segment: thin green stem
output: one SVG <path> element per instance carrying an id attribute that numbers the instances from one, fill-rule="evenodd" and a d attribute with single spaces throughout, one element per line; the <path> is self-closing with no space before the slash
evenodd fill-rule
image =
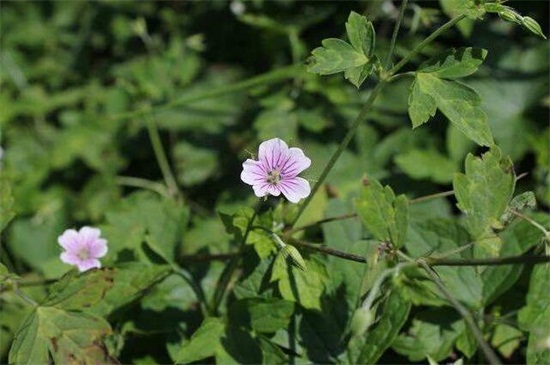
<path id="1" fill-rule="evenodd" d="M 421 50 L 444 32 L 452 27 L 462 20 L 467 16 L 464 15 L 460 15 L 455 17 L 440 27 L 420 43 L 410 52 L 397 64 L 389 71 L 389 75 L 391 76 L 395 74 L 403 67 L 414 57 L 419 54 Z"/>
<path id="2" fill-rule="evenodd" d="M 416 266 L 416 262 L 402 262 L 391 268 L 385 270 L 380 274 L 370 290 L 368 295 L 363 302 L 361 306 L 362 308 L 369 309 L 371 308 L 377 296 L 381 286 L 386 279 L 392 275 L 399 273 L 403 268 L 412 266 Z"/>
<path id="3" fill-rule="evenodd" d="M 346 148 L 355 134 L 360 124 L 364 122 L 375 100 L 387 82 L 380 80 L 369 96 L 363 108 L 349 129 L 346 135 L 323 170 L 312 190 L 311 193 L 300 207 L 290 227 L 294 226 L 321 186 L 340 156 Z"/>
<path id="4" fill-rule="evenodd" d="M 200 92 L 191 93 L 179 99 L 161 105 L 150 107 L 151 106 L 144 107 L 135 111 L 121 113 L 110 116 L 110 120 L 119 120 L 132 118 L 151 113 L 170 109 L 178 107 L 198 101 L 213 98 L 247 89 L 261 85 L 268 84 L 295 77 L 303 72 L 303 65 L 299 64 L 280 68 L 233 84 L 225 85 Z"/>
<path id="5" fill-rule="evenodd" d="M 435 199 L 449 196 L 454 195 L 454 191 L 447 191 L 445 192 L 437 193 L 417 198 L 409 200 L 412 205 L 413 204 L 419 203 Z"/>
<path id="6" fill-rule="evenodd" d="M 386 69 L 389 69 L 391 65 L 392 58 L 395 47 L 397 37 L 404 15 L 404 13 L 408 3 L 408 0 L 403 0 L 401 4 L 400 12 L 396 23 L 394 29 L 390 45 L 390 49 L 387 58 L 386 65 Z"/>
<path id="7" fill-rule="evenodd" d="M 316 251 L 329 255 L 341 258 L 346 260 L 351 261 L 362 263 L 368 263 L 365 257 L 341 251 L 319 244 L 304 241 L 293 238 L 289 238 L 289 243 L 299 247 L 310 249 Z"/>
<path id="8" fill-rule="evenodd" d="M 17 281 L 12 281 L 12 284 L 14 292 L 21 298 L 26 302 L 34 307 L 38 307 L 38 303 L 31 298 L 29 297 L 20 290 Z"/>
<path id="9" fill-rule="evenodd" d="M 175 178 L 171 170 L 167 157 L 165 153 L 161 142 L 159 133 L 156 124 L 150 116 L 146 115 L 145 118 L 147 126 L 149 136 L 153 147 L 154 153 L 160 168 L 167 187 L 169 192 L 171 196 L 176 196 L 179 192 Z"/>
<path id="10" fill-rule="evenodd" d="M 482 332 L 476 323 L 470 311 L 459 302 L 447 288 L 437 273 L 423 260 L 419 260 L 418 263 L 423 268 L 450 303 L 460 314 L 464 319 L 482 350 L 486 358 L 491 365 L 501 364 L 500 360 L 490 346 L 485 340 Z"/>
<path id="11" fill-rule="evenodd" d="M 541 264 L 550 263 L 550 256 L 543 256 L 529 255 L 527 256 L 516 256 L 502 257 L 478 259 L 456 259 L 434 258 L 426 258 L 425 261 L 429 263 L 430 266 L 496 266 L 501 265 L 524 264 Z"/>
<path id="12" fill-rule="evenodd" d="M 174 264 L 172 268 L 174 274 L 178 275 L 191 287 L 197 297 L 200 304 L 201 310 L 204 316 L 210 315 L 207 305 L 207 301 L 203 290 L 199 283 L 196 282 L 190 273 Z"/>
<path id="13" fill-rule="evenodd" d="M 550 237 L 550 232 L 543 226 L 529 217 L 521 213 L 512 210 L 512 214 L 513 214 L 523 219 L 528 222 L 535 227 L 541 231 L 546 237 Z"/>
<path id="14" fill-rule="evenodd" d="M 157 193 L 165 197 L 171 197 L 167 190 L 165 186 L 156 182 L 145 179 L 135 177 L 121 176 L 117 176 L 116 179 L 116 183 L 119 185 L 139 188 L 149 190 Z"/>

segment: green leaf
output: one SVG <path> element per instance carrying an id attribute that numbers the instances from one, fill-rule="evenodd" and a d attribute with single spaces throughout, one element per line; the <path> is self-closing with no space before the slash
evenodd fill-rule
<path id="1" fill-rule="evenodd" d="M 384 188 L 376 179 L 370 179 L 361 191 L 361 195 L 355 200 L 355 207 L 364 224 L 373 235 L 377 239 L 384 242 L 391 242 L 397 249 L 403 245 L 406 235 L 408 223 L 408 201 L 406 197 L 402 195 L 396 197 L 389 185 Z"/>
<path id="2" fill-rule="evenodd" d="M 513 212 L 520 212 L 528 208 L 532 208 L 536 207 L 536 200 L 535 195 L 532 191 L 527 191 L 516 196 L 511 200 L 502 216 L 500 217 L 500 221 L 502 225 L 506 225 L 512 221 L 516 217 Z"/>
<path id="3" fill-rule="evenodd" d="M 395 162 L 399 168 L 405 172 L 409 176 L 415 179 L 429 179 L 437 183 L 450 183 L 457 168 L 456 163 L 437 151 L 432 149 L 426 149 L 422 150 L 418 149 L 414 149 L 395 156 Z"/>
<path id="4" fill-rule="evenodd" d="M 219 169 L 218 162 L 218 157 L 215 152 L 211 149 L 195 146 L 187 142 L 182 141 L 174 145 L 172 156 L 176 171 L 175 171 L 177 180 L 184 186 L 192 186 L 203 182 L 216 174 Z"/>
<path id="5" fill-rule="evenodd" d="M 281 255 L 274 261 L 271 281 L 277 281 L 279 290 L 283 298 L 290 301 L 299 303 L 304 308 L 321 310 L 321 297 L 325 290 L 327 278 L 326 270 L 323 264 L 315 260 L 308 260 L 307 264 L 308 270 L 304 271 L 300 269 L 288 261 L 284 256 Z"/>
<path id="6" fill-rule="evenodd" d="M 467 157 L 465 163 L 465 174 L 456 174 L 453 183 L 458 208 L 466 215 L 466 223 L 469 231 L 475 239 L 480 240 L 491 235 L 492 229 L 502 227 L 500 220 L 512 196 L 515 185 L 515 177 L 511 160 L 507 157 L 503 157 L 498 147 L 494 146 L 490 151 L 483 154 L 481 158 L 475 157 L 470 153 Z"/>
<path id="7" fill-rule="evenodd" d="M 88 313 L 92 313 L 104 317 L 110 315 L 116 310 L 135 301 L 144 295 L 148 289 L 168 276 L 171 272 L 170 266 L 150 266 L 139 263 L 127 263 L 121 264 L 112 269 L 113 281 L 113 286 L 108 290 L 103 298 L 97 303 L 88 309 Z M 78 303 L 77 298 L 69 303 Z"/>
<path id="8" fill-rule="evenodd" d="M 113 287 L 116 269 L 103 268 L 98 270 L 93 270 L 80 274 L 73 270 L 66 274 L 57 282 L 49 288 L 50 294 L 42 305 L 53 306 L 66 310 L 81 310 L 93 306 L 105 297 L 107 291 Z"/>
<path id="9" fill-rule="evenodd" d="M 529 336 L 527 350 L 527 364 L 545 364 L 550 362 L 550 350 L 548 347 L 548 340 L 550 337 L 550 328 L 547 323 L 550 323 L 550 301 L 548 301 L 548 284 L 550 281 L 550 267 L 547 263 L 546 265 L 539 265 L 535 266 L 531 275 L 531 279 L 527 296 L 527 304 L 519 312 L 518 319 L 522 329 L 529 331 Z"/>
<path id="10" fill-rule="evenodd" d="M 496 349 L 506 358 L 510 358 L 515 350 L 519 347 L 520 343 L 524 336 L 522 332 L 516 328 L 509 325 L 503 324 L 497 324 L 494 330 L 491 340 L 491 345 Z"/>
<path id="11" fill-rule="evenodd" d="M 464 321 L 461 318 L 453 309 L 446 307 L 420 312 L 414 317 L 411 328 L 407 330 L 406 334 L 402 334 L 397 337 L 392 346 L 395 351 L 407 357 L 410 361 L 415 362 L 420 361 L 429 356 L 436 361 L 442 361 L 450 355 L 457 340 L 466 329 Z"/>
<path id="12" fill-rule="evenodd" d="M 361 66 L 368 62 L 367 56 L 357 51 L 348 43 L 339 39 L 333 38 L 322 40 L 323 47 L 318 47 L 312 51 L 313 56 L 310 64 L 308 67 L 308 71 L 322 75 L 328 75 L 344 71 L 351 68 Z"/>
<path id="13" fill-rule="evenodd" d="M 481 100 L 476 92 L 472 89 L 465 85 L 453 80 L 443 80 L 429 73 L 417 72 L 414 83 L 411 87 L 412 92 L 409 101 L 409 113 L 414 127 L 426 122 L 428 116 L 433 114 L 433 100 L 440 111 L 468 137 L 480 145 L 488 146 L 493 144 L 493 139 L 487 121 L 487 117 L 485 113 L 481 108 Z M 423 112 L 418 110 L 423 107 L 428 108 Z M 427 94 L 431 99 L 422 95 Z"/>
<path id="14" fill-rule="evenodd" d="M 115 261 L 115 254 L 119 253 L 125 249 L 129 249 L 137 256 L 145 257 L 141 252 L 141 242 L 146 242 L 150 249 L 160 256 L 167 262 L 174 262 L 176 251 L 187 222 L 189 213 L 187 208 L 172 200 L 167 199 L 146 191 L 141 191 L 131 195 L 123 200 L 121 204 L 112 210 L 106 213 L 107 223 L 101 227 L 109 243 L 110 260 Z"/>
<path id="15" fill-rule="evenodd" d="M 372 22 L 368 21 L 367 18 L 353 11 L 350 14 L 346 23 L 346 31 L 351 44 L 356 51 L 364 54 L 367 58 L 371 59 L 375 45 L 375 33 Z"/>
<path id="16" fill-rule="evenodd" d="M 9 355 L 9 364 L 42 364 L 49 363 L 49 356 L 53 358 L 53 363 L 64 364 L 68 363 L 91 364 L 113 364 L 118 362 L 109 355 L 103 342 L 103 337 L 112 333 L 108 323 L 101 318 L 85 314 L 66 311 L 55 307 L 38 307 L 22 325 L 17 333 Z"/>
<path id="17" fill-rule="evenodd" d="M 218 318 L 210 317 L 205 319 L 198 330 L 193 335 L 189 341 L 181 347 L 179 353 L 176 357 L 176 363 L 188 363 L 197 361 L 214 356 L 220 347 L 220 342 L 225 330 L 225 324 L 222 319 Z"/>
<path id="18" fill-rule="evenodd" d="M 432 117 L 434 117 L 437 109 L 437 104 L 435 99 L 428 94 L 421 91 L 420 86 L 418 82 L 414 81 L 411 85 L 408 102 L 409 106 L 408 112 L 414 129 L 425 123 Z"/>
<path id="19" fill-rule="evenodd" d="M 417 72 L 428 73 L 436 77 L 446 79 L 455 79 L 465 77 L 470 75 L 477 71 L 478 67 L 482 64 L 487 54 L 486 49 L 467 47 L 469 48 L 451 49 L 427 61 L 420 66 Z"/>
<path id="20" fill-rule="evenodd" d="M 3 176 L 0 179 L 0 234 L 8 224 L 15 216 L 14 204 L 14 200 L 11 192 L 11 188 L 8 179 Z"/>
<path id="21" fill-rule="evenodd" d="M 447 3 L 446 8 L 447 12 L 457 15 L 464 14 L 470 19 L 478 19 L 482 17 L 485 13 L 485 8 L 482 1 L 481 3 L 476 0 L 445 0 L 441 3 Z"/>
<path id="22" fill-rule="evenodd" d="M 401 294 L 397 288 L 391 291 L 387 300 L 383 305 L 383 311 L 377 323 L 368 330 L 363 340 L 364 345 L 355 363 L 368 364 L 375 364 L 387 348 L 391 346 L 394 340 L 405 323 L 408 317 L 411 306 L 410 302 L 405 299 Z"/>
<path id="23" fill-rule="evenodd" d="M 412 224 L 411 225 L 406 247 L 410 254 L 414 257 L 437 256 L 443 254 L 453 258 L 470 258 L 470 251 L 463 251 L 462 254 L 455 254 L 449 255 L 449 252 L 455 251 L 466 245 L 471 241 L 470 237 L 464 228 L 452 220 L 436 218 Z M 461 267 L 447 267 L 441 266 L 435 268 L 442 280 L 453 295 L 457 299 L 471 308 L 479 309 L 483 303 L 483 283 L 474 267 L 465 266 Z M 443 298 L 438 291 L 436 291 L 437 295 Z M 429 290 L 430 286 L 425 289 Z"/>
<path id="24" fill-rule="evenodd" d="M 294 302 L 274 298 L 268 299 L 254 298 L 240 300 L 233 303 L 229 309 L 229 313 L 228 317 L 232 324 L 243 326 L 253 329 L 256 333 L 275 333 L 277 330 L 288 327 L 293 314 L 295 305 Z"/>
<path id="25" fill-rule="evenodd" d="M 368 63 L 362 66 L 351 68 L 346 70 L 344 74 L 345 79 L 349 80 L 353 85 L 359 88 L 361 85 L 374 70 L 374 65 L 372 62 L 368 62 Z"/>

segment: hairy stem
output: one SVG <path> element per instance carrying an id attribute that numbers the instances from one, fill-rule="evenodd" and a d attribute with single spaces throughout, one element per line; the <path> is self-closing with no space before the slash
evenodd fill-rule
<path id="1" fill-rule="evenodd" d="M 291 225 L 293 227 L 309 204 L 321 186 L 340 156 L 346 148 L 355 134 L 360 124 L 364 122 L 375 100 L 387 82 L 380 80 L 369 96 L 363 108 L 353 123 L 342 141 L 323 170 L 312 190 L 311 193 L 300 207 Z"/>
<path id="2" fill-rule="evenodd" d="M 386 64 L 386 69 L 389 69 L 391 65 L 392 58 L 395 47 L 397 37 L 404 15 L 404 13 L 408 3 L 408 0 L 403 0 L 401 4 L 400 12 L 396 23 L 394 29 L 392 36 L 389 53 L 388 54 Z"/>
<path id="3" fill-rule="evenodd" d="M 171 196 L 176 196 L 179 192 L 175 178 L 171 170 L 167 157 L 165 153 L 161 142 L 160 137 L 156 124 L 150 116 L 145 116 L 148 132 L 153 147 L 154 153 L 160 168 L 167 187 L 169 192 Z"/>
<path id="4" fill-rule="evenodd" d="M 420 43 L 410 52 L 397 64 L 388 72 L 391 76 L 395 74 L 403 67 L 425 47 L 443 33 L 455 25 L 466 17 L 466 15 L 460 15 L 455 17 L 440 27 Z"/>
<path id="5" fill-rule="evenodd" d="M 419 260 L 418 264 L 425 270 L 432 280 L 438 287 L 442 293 L 447 299 L 452 306 L 456 309 L 466 322 L 489 363 L 493 365 L 502 363 L 493 350 L 485 340 L 482 332 L 476 323 L 470 311 L 457 300 L 447 288 L 437 273 L 423 260 Z"/>

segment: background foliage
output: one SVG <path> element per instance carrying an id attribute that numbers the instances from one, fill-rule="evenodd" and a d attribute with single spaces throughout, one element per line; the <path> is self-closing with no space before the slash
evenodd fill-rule
<path id="1" fill-rule="evenodd" d="M 296 226 L 357 211 L 359 218 L 334 221 L 306 229 L 297 237 L 368 258 L 368 266 L 300 248 L 308 270 L 278 260 L 277 248 L 268 233 L 248 228 L 257 199 L 239 178 L 242 163 L 262 140 L 277 137 L 302 148 L 314 163 L 303 176 L 315 182 L 375 85 L 371 79 L 364 80 L 361 68 L 334 74 L 363 64 L 361 58 L 332 70 L 318 63 L 310 71 L 332 75 L 320 77 L 302 67 L 313 49 L 319 63 L 323 38 L 345 38 L 345 24 L 351 11 L 366 15 L 376 30 L 376 55 L 385 60 L 399 6 L 390 1 L 342 2 L 270 1 L 230 2 L 3 2 L 1 8 L 0 180 L 1 280 L 0 356 L 11 363 L 41 363 L 50 356 L 55 362 L 187 363 L 192 361 L 227 363 L 345 362 L 349 363 L 451 361 L 461 358 L 473 363 L 485 361 L 464 319 L 452 308 L 425 274 L 415 267 L 405 268 L 388 281 L 373 306 L 374 325 L 364 334 L 355 337 L 350 329 L 362 296 L 386 268 L 395 266 L 394 258 L 379 249 L 380 241 L 388 240 L 414 258 L 454 250 L 474 240 L 483 242 L 452 257 L 509 256 L 540 252 L 542 232 L 518 217 L 502 218 L 508 208 L 532 206 L 510 198 L 532 190 L 539 206 L 523 213 L 548 227 L 547 207 L 550 203 L 548 42 L 490 13 L 481 21 L 467 19 L 422 50 L 405 71 L 414 70 L 427 59 L 453 47 L 476 47 L 488 50 L 483 60 L 455 84 L 453 72 L 436 75 L 441 83 L 467 86 L 479 94 L 476 107 L 485 111 L 490 131 L 468 138 L 449 120 L 453 111 L 435 85 L 428 65 L 414 80 L 420 87 L 411 113 L 409 95 L 413 77 L 404 77 L 388 85 L 304 214 Z M 457 299 L 473 313 L 486 338 L 504 362 L 544 363 L 550 357 L 548 348 L 550 308 L 544 290 L 549 281 L 548 264 L 487 267 L 437 267 L 437 273 Z M 68 227 L 99 226 L 109 242 L 109 254 L 101 261 L 106 268 L 79 275 L 59 260 L 58 236 Z M 460 11 L 460 0 L 410 3 L 394 53 L 400 59 L 439 25 Z M 269 199 L 255 222 L 269 228 L 291 218 L 297 208 Z M 506 4 L 539 21 L 548 35 L 547 1 L 512 1 Z M 454 189 L 456 196 L 409 204 L 406 221 L 399 217 L 405 200 Z M 158 163 L 154 143 L 157 129 L 173 175 Z M 370 210 L 374 203 L 396 221 L 378 223 Z M 431 86 L 439 111 L 422 100 Z M 357 52 L 358 41 L 351 39 L 346 52 Z M 224 280 L 230 280 L 228 296 L 219 289 Z M 33 309 L 19 293 L 41 305 Z M 223 273 L 233 266 L 240 268 L 231 277 Z M 481 210 L 481 218 L 460 213 Z M 361 51 L 372 57 L 374 43 Z M 499 148 L 478 147 L 491 144 L 493 138 Z M 240 252 L 242 263 L 230 255 Z M 528 173 L 516 182 L 514 176 Z"/>

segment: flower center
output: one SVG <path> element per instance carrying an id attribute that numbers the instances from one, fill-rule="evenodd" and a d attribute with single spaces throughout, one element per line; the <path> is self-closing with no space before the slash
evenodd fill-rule
<path id="1" fill-rule="evenodd" d="M 89 257 L 90 256 L 88 250 L 84 248 L 80 250 L 77 255 L 81 260 L 87 260 Z"/>
<path id="2" fill-rule="evenodd" d="M 280 182 L 281 178 L 281 173 L 279 169 L 275 169 L 269 172 L 268 171 L 268 175 L 266 181 L 271 184 L 276 185 Z"/>

